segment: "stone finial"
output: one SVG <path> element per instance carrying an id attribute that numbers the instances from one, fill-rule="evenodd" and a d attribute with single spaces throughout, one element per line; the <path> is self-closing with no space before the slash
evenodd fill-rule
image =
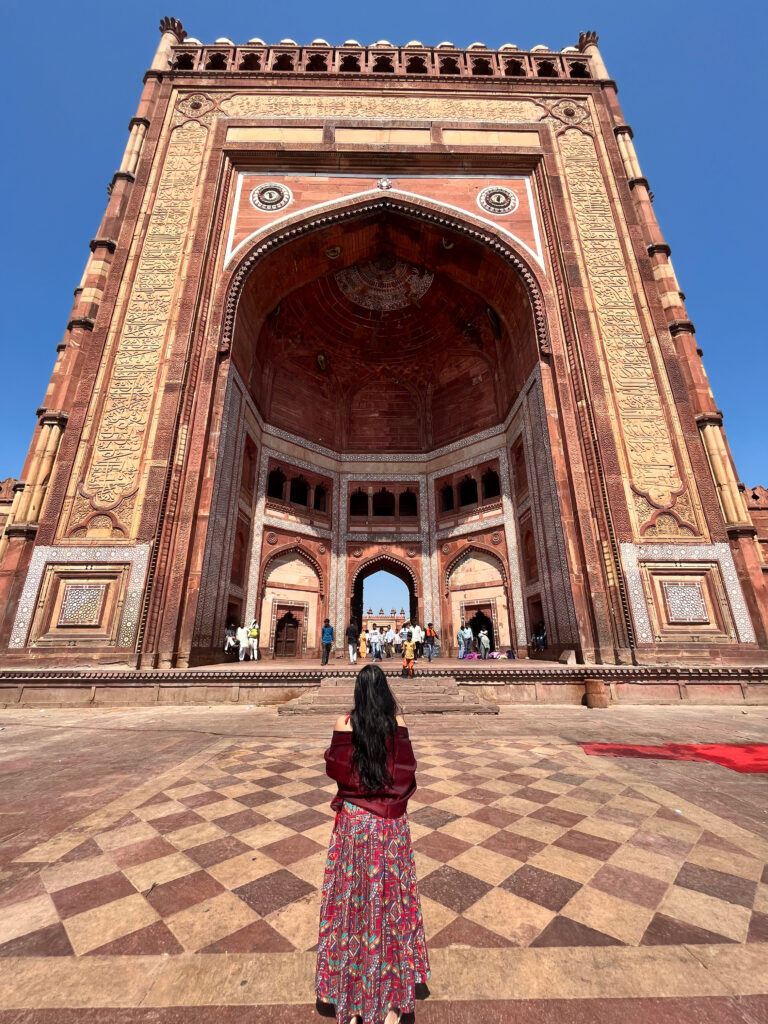
<path id="1" fill-rule="evenodd" d="M 13 501 L 14 491 L 15 485 L 19 482 L 14 478 L 10 477 L 0 481 L 0 502 L 5 503 L 9 503 Z"/>
<path id="2" fill-rule="evenodd" d="M 746 499 L 748 507 L 752 510 L 768 510 L 768 488 L 759 485 L 754 487 L 748 487 L 744 489 L 744 495 Z"/>
<path id="3" fill-rule="evenodd" d="M 171 33 L 175 36 L 178 43 L 183 43 L 188 34 L 184 29 L 181 22 L 176 18 L 165 16 L 160 21 L 159 26 L 160 34 Z"/>
<path id="4" fill-rule="evenodd" d="M 598 36 L 596 32 L 592 31 L 580 32 L 578 44 L 578 50 L 590 58 L 592 75 L 595 79 L 609 80 L 610 76 L 604 63 L 598 47 Z"/>

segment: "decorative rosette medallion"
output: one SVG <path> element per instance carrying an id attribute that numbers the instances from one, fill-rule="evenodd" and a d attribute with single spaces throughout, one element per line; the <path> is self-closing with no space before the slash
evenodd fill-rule
<path id="1" fill-rule="evenodd" d="M 255 208 L 267 212 L 273 212 L 284 208 L 291 202 L 293 197 L 290 189 L 282 183 L 268 182 L 254 188 L 250 194 L 250 202 Z"/>
<path id="2" fill-rule="evenodd" d="M 494 185 L 482 189 L 478 195 L 477 202 L 481 209 L 497 216 L 507 215 L 516 211 L 519 205 L 518 195 L 512 190 L 503 186 Z"/>

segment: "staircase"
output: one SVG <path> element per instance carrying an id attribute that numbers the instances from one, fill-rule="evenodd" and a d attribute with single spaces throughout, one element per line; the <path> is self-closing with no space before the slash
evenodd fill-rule
<path id="1" fill-rule="evenodd" d="M 405 715 L 432 714 L 499 714 L 498 706 L 485 700 L 473 693 L 461 691 L 455 678 L 422 676 L 412 679 L 403 679 L 392 675 L 388 681 Z M 354 676 L 324 678 L 319 687 L 279 706 L 278 711 L 279 715 L 311 715 L 318 714 L 338 716 L 349 712 L 353 706 Z"/>

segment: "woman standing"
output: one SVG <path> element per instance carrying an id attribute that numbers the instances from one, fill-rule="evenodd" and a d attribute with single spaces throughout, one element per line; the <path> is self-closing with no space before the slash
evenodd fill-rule
<path id="1" fill-rule="evenodd" d="M 337 1019 L 345 1024 L 397 1024 L 404 1014 L 414 1013 L 415 987 L 429 978 L 429 966 L 406 807 L 414 792 L 416 764 L 407 729 L 383 672 L 377 665 L 366 665 L 357 675 L 352 713 L 336 721 L 330 748 L 325 753 L 327 774 L 338 783 L 338 791 L 330 806 L 337 812 L 324 877 L 315 986 L 319 1009 L 335 1005 Z"/>

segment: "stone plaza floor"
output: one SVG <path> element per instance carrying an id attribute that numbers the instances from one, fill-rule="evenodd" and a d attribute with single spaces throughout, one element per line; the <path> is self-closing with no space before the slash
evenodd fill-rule
<path id="1" fill-rule="evenodd" d="M 624 707 L 602 711 L 548 706 L 504 708 L 498 717 L 414 717 L 409 724 L 419 765 L 418 790 L 409 810 L 432 967 L 429 998 L 417 1004 L 416 1019 L 431 1024 L 514 1021 L 549 1024 L 667 1021 L 704 1024 L 765 1024 L 768 1016 L 768 776 L 738 774 L 714 764 L 587 758 L 577 741 L 660 742 L 768 742 L 768 707 Z M 313 978 L 320 886 L 333 816 L 323 756 L 332 723 L 322 718 L 279 718 L 274 707 L 0 711 L 0 1024 L 178 1023 L 314 1022 Z"/>

